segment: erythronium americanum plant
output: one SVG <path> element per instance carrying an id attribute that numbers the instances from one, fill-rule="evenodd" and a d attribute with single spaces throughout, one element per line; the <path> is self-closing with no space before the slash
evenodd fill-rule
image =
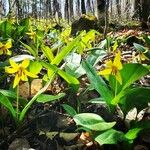
<path id="1" fill-rule="evenodd" d="M 122 79 L 119 71 L 123 68 L 122 65 L 121 61 L 121 57 L 120 50 L 116 55 L 113 62 L 110 60 L 109 59 L 106 63 L 106 68 L 98 73 L 100 75 L 105 75 L 103 76 L 107 75 L 111 75 L 115 76 L 116 80 L 121 84 L 122 84 Z"/>
<path id="2" fill-rule="evenodd" d="M 30 32 L 25 33 L 28 35 L 29 35 L 30 39 L 34 39 L 32 40 L 35 41 L 36 33 L 36 31 L 35 33 L 31 27 L 29 31 Z"/>
<path id="3" fill-rule="evenodd" d="M 1 42 L 0 43 L 0 55 L 4 54 L 11 55 L 11 51 L 9 50 L 12 46 L 12 44 L 11 40 L 8 40 L 5 44 Z"/>
<path id="4" fill-rule="evenodd" d="M 38 77 L 37 75 L 32 73 L 28 71 L 27 70 L 28 65 L 29 67 L 30 60 L 28 59 L 23 60 L 20 64 L 18 64 L 12 60 L 10 59 L 9 61 L 11 66 L 9 67 L 5 67 L 5 72 L 6 72 L 10 74 L 14 74 L 15 76 L 13 86 L 13 88 L 16 88 L 17 86 L 17 100 L 16 107 L 17 105 L 16 112 L 17 110 L 16 114 L 17 112 L 16 116 L 18 117 L 16 117 L 18 120 L 19 106 L 19 82 L 22 81 L 28 81 L 28 76 L 33 78 L 37 78 Z"/>

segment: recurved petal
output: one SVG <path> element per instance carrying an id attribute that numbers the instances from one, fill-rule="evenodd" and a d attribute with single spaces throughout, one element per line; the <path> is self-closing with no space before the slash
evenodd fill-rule
<path id="1" fill-rule="evenodd" d="M 14 88 L 18 85 L 20 81 L 20 78 L 17 73 L 14 80 L 13 88 Z"/>
<path id="2" fill-rule="evenodd" d="M 112 67 L 113 64 L 111 60 L 107 61 L 106 62 L 106 66 L 108 67 Z"/>
<path id="3" fill-rule="evenodd" d="M 9 73 L 10 74 L 16 73 L 18 70 L 17 68 L 5 67 L 5 72 Z"/>
<path id="4" fill-rule="evenodd" d="M 7 49 L 7 53 L 5 54 L 10 55 L 13 53 L 11 51 Z"/>
<path id="5" fill-rule="evenodd" d="M 21 78 L 22 81 L 28 81 L 27 75 L 24 73 L 22 73 Z"/>
<path id="6" fill-rule="evenodd" d="M 112 70 L 112 68 L 108 68 L 110 69 L 105 69 L 99 72 L 98 75 L 107 75 L 111 74 Z"/>
<path id="7" fill-rule="evenodd" d="M 39 77 L 37 75 L 27 71 L 28 70 L 25 70 L 25 74 L 30 77 L 35 78 Z"/>
<path id="8" fill-rule="evenodd" d="M 11 59 L 9 59 L 10 64 L 12 68 L 17 68 L 18 70 L 19 67 L 20 66 Z"/>
<path id="9" fill-rule="evenodd" d="M 118 73 L 115 75 L 117 81 L 122 85 L 122 78 L 120 72 L 116 72 Z"/>
<path id="10" fill-rule="evenodd" d="M 30 60 L 28 59 L 27 59 L 23 60 L 23 62 L 21 64 L 21 65 L 23 68 L 27 68 L 29 66 Z"/>
<path id="11" fill-rule="evenodd" d="M 11 40 L 8 40 L 6 44 L 5 45 L 6 49 L 8 49 L 12 47 L 12 43 Z"/>
<path id="12" fill-rule="evenodd" d="M 0 48 L 4 46 L 2 42 L 0 42 Z"/>
<path id="13" fill-rule="evenodd" d="M 121 57 L 120 50 L 116 55 L 114 60 L 113 65 L 119 70 L 123 69 L 122 68 Z"/>

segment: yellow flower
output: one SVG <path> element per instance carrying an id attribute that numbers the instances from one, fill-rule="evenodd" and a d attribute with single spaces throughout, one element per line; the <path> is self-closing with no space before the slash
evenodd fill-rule
<path id="1" fill-rule="evenodd" d="M 25 59 L 22 63 L 18 64 L 14 62 L 14 61 L 10 59 L 9 61 L 11 66 L 9 67 L 5 67 L 5 72 L 9 73 L 10 74 L 15 74 L 15 77 L 13 87 L 14 88 L 19 84 L 20 80 L 24 81 L 28 81 L 27 75 L 28 76 L 33 78 L 37 78 L 38 76 L 30 72 L 29 72 L 26 70 L 29 65 L 30 62 L 29 59 Z"/>
<path id="2" fill-rule="evenodd" d="M 34 39 L 32 40 L 35 41 L 36 34 L 37 33 L 33 31 L 31 27 L 29 31 L 31 31 L 26 33 L 28 36 L 29 34 L 30 39 Z"/>
<path id="3" fill-rule="evenodd" d="M 12 43 L 11 40 L 9 40 L 5 43 L 7 44 L 4 44 L 0 42 L 0 55 L 4 54 L 11 55 L 11 51 L 8 50 L 12 47 Z"/>
<path id="4" fill-rule="evenodd" d="M 110 74 L 115 76 L 117 81 L 121 84 L 122 84 L 122 80 L 119 70 L 121 70 L 123 68 L 122 65 L 121 61 L 121 57 L 120 50 L 116 55 L 113 62 L 110 60 L 106 62 L 106 68 L 98 73 L 100 75 L 110 75 Z"/>

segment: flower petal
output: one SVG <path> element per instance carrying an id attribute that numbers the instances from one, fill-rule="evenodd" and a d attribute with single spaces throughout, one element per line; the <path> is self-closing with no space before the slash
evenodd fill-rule
<path id="1" fill-rule="evenodd" d="M 28 81 L 27 75 L 24 73 L 22 73 L 21 78 L 22 81 Z"/>
<path id="2" fill-rule="evenodd" d="M 20 81 L 20 78 L 17 73 L 14 80 L 13 88 L 14 88 L 18 85 Z"/>
<path id="3" fill-rule="evenodd" d="M 10 74 L 16 73 L 18 70 L 17 68 L 5 67 L 5 72 L 9 73 Z"/>
<path id="4" fill-rule="evenodd" d="M 11 40 L 8 40 L 6 44 L 5 43 L 5 48 L 8 49 L 12 47 L 12 43 Z"/>
<path id="5" fill-rule="evenodd" d="M 13 53 L 11 51 L 7 49 L 7 53 L 5 54 L 10 55 Z"/>
<path id="6" fill-rule="evenodd" d="M 122 78 L 120 72 L 116 72 L 118 73 L 115 75 L 117 81 L 122 85 Z"/>
<path id="7" fill-rule="evenodd" d="M 18 70 L 19 67 L 20 66 L 11 59 L 9 59 L 10 64 L 12 68 L 17 68 Z"/>
<path id="8" fill-rule="evenodd" d="M 28 70 L 25 70 L 25 74 L 30 77 L 35 78 L 39 77 L 37 75 L 27 71 Z"/>
<path id="9" fill-rule="evenodd" d="M 109 69 L 105 69 L 99 72 L 98 75 L 107 75 L 111 74 L 112 70 L 110 67 Z"/>
<path id="10" fill-rule="evenodd" d="M 119 70 L 121 70 L 123 68 L 122 65 L 121 61 L 121 57 L 120 50 L 116 55 L 114 59 L 113 65 Z"/>
<path id="11" fill-rule="evenodd" d="M 0 48 L 2 48 L 4 46 L 2 42 L 0 42 Z"/>
<path id="12" fill-rule="evenodd" d="M 29 66 L 30 60 L 28 59 L 27 59 L 23 60 L 23 62 L 21 64 L 21 65 L 23 68 L 27 68 Z"/>
<path id="13" fill-rule="evenodd" d="M 108 61 L 106 61 L 106 66 L 108 67 L 112 67 L 113 65 L 112 61 L 110 60 Z"/>

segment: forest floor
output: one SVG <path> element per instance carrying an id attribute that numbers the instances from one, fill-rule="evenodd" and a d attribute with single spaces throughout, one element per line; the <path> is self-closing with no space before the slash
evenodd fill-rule
<path id="1" fill-rule="evenodd" d="M 90 82 L 89 78 L 85 73 L 77 78 L 80 84 L 79 88 L 77 92 L 69 87 L 62 77 L 57 76 L 52 83 L 43 94 L 56 95 L 60 93 L 65 93 L 65 96 L 56 101 L 41 103 L 35 102 L 29 109 L 24 121 L 17 126 L 16 123 L 5 107 L 1 105 L 0 138 L 0 150 L 27 150 L 31 149 L 40 150 L 120 150 L 125 149 L 125 142 L 118 142 L 118 144 L 110 145 L 108 144 L 100 146 L 90 133 L 83 128 L 79 129 L 70 113 L 75 109 L 77 113 L 92 113 L 97 114 L 103 118 L 107 122 L 113 121 L 117 122 L 113 129 L 126 133 L 130 127 L 132 121 L 135 125 L 137 120 L 144 121 L 150 121 L 150 113 L 149 106 L 144 104 L 149 100 L 149 93 L 146 97 L 139 95 L 139 99 L 144 97 L 147 101 L 143 104 L 141 102 L 142 109 L 135 110 L 136 106 L 131 108 L 125 116 L 121 116 L 124 114 L 118 104 L 114 112 L 110 112 L 106 105 L 102 103 L 93 102 L 97 100 L 100 94 L 98 92 L 94 87 L 90 87 Z M 96 46 L 90 48 L 84 47 L 88 50 L 81 55 L 76 55 L 81 57 L 81 61 L 87 59 L 91 62 L 97 62 L 94 67 L 97 72 L 105 67 L 105 63 L 109 60 L 114 60 L 115 56 L 115 51 L 121 51 L 121 61 L 123 64 L 132 63 L 139 63 L 150 68 L 150 56 L 149 52 L 150 46 L 150 32 L 137 29 L 123 29 L 118 31 L 113 31 L 107 34 L 107 38 L 104 39 L 99 35 L 94 38 Z M 42 79 L 33 79 L 30 90 L 28 83 L 20 83 L 20 95 L 29 100 L 43 87 Z M 148 127 L 138 137 L 135 133 L 136 137 L 131 145 L 129 143 L 128 148 L 136 150 L 148 150 L 150 146 L 150 132 Z M 132 87 L 138 87 L 150 91 L 150 76 L 148 72 L 142 76 L 132 84 Z M 49 42 L 47 38 L 54 36 L 49 34 L 44 40 L 47 45 L 52 45 L 51 41 Z M 6 87 L 8 87 L 12 77 L 6 80 Z M 104 49 L 104 55 L 100 54 L 98 49 Z M 45 70 L 43 69 L 39 74 L 39 76 L 43 76 Z M 135 45 L 134 42 L 142 46 L 138 49 Z M 107 78 L 103 80 L 109 85 Z M 0 59 L 2 61 L 4 59 L 3 55 Z M 72 63 L 78 63 L 77 59 Z M 143 52 L 141 48 L 145 48 Z M 15 102 L 13 106 L 17 106 Z M 67 108 L 68 104 L 71 108 Z M 55 42 L 56 46 L 59 43 Z M 93 100 L 92 103 L 88 101 Z M 100 59 L 97 55 L 101 56 Z M 143 58 L 141 54 L 144 54 Z M 63 66 L 63 61 L 61 68 Z M 134 98 L 134 96 L 129 98 Z M 89 60 L 93 57 L 93 59 Z"/>

